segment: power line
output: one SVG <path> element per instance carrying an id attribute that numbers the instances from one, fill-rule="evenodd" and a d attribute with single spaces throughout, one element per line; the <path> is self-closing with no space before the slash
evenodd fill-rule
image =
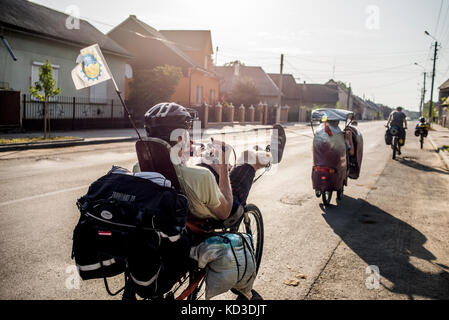
<path id="1" fill-rule="evenodd" d="M 435 36 L 437 36 L 437 33 L 440 20 L 441 13 L 443 5 L 443 0 L 441 0 L 440 7 L 439 11 L 436 25 L 434 33 Z"/>

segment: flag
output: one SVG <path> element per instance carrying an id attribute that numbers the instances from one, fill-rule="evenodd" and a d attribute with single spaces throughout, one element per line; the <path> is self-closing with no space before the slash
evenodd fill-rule
<path id="1" fill-rule="evenodd" d="M 99 46 L 96 44 L 80 50 L 80 55 L 77 60 L 78 65 L 72 70 L 72 78 L 74 83 L 77 90 L 95 85 L 110 79 L 114 80 L 113 79 L 112 74 L 102 54 Z"/>

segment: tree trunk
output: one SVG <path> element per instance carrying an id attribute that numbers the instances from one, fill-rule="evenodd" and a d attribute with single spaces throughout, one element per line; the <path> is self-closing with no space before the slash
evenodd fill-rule
<path id="1" fill-rule="evenodd" d="M 47 100 L 45 97 L 44 102 L 44 139 L 46 139 L 47 125 Z"/>

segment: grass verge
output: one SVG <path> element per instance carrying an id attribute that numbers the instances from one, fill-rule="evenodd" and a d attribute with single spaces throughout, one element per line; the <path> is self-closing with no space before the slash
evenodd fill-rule
<path id="1" fill-rule="evenodd" d="M 77 139 L 81 139 L 78 137 L 65 136 L 53 137 L 47 137 L 45 140 L 42 136 L 40 137 L 34 137 L 14 138 L 0 138 L 0 144 L 6 145 L 9 144 L 31 143 L 36 142 L 40 142 L 59 141 L 70 140 Z"/>

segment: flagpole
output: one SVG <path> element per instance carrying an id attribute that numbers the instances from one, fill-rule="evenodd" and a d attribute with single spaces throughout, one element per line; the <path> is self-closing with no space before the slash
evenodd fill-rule
<path id="1" fill-rule="evenodd" d="M 110 72 L 111 78 L 115 87 L 116 92 L 120 100 L 120 101 L 126 112 L 128 117 L 138 136 L 139 140 L 143 140 L 142 139 L 133 119 L 126 105 L 123 100 L 122 95 L 121 97 L 121 92 L 118 87 L 112 74 Z"/>

